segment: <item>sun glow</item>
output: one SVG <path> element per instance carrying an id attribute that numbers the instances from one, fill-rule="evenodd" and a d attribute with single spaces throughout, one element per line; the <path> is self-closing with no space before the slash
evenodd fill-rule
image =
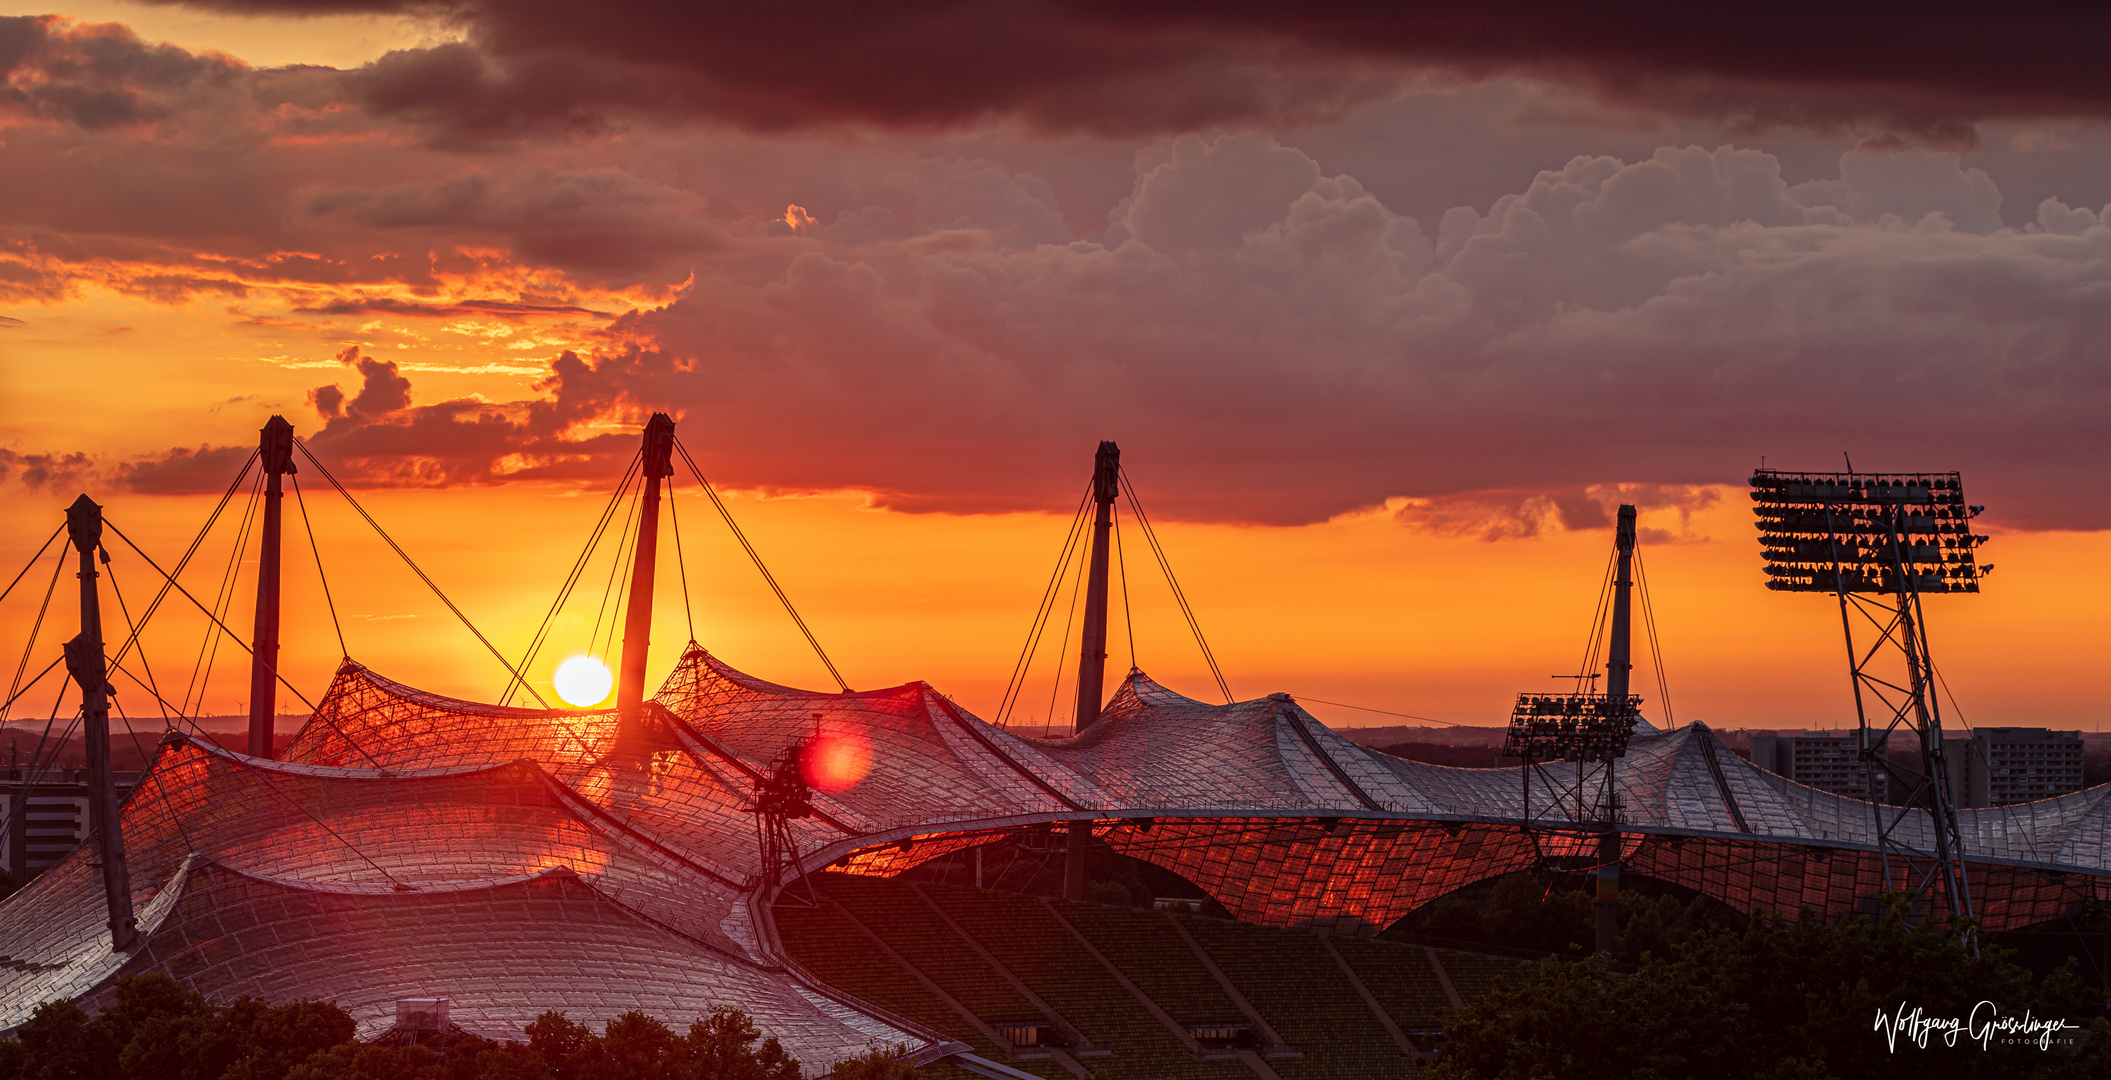
<path id="1" fill-rule="evenodd" d="M 872 762 L 872 748 L 863 736 L 853 732 L 825 732 L 816 735 L 808 742 L 802 763 L 806 781 L 811 787 L 829 794 L 839 793 L 853 787 L 866 776 Z"/>
<path id="2" fill-rule="evenodd" d="M 580 708 L 592 707 L 601 703 L 608 697 L 613 685 L 612 675 L 607 667 L 597 658 L 582 655 L 567 659 L 558 666 L 553 675 L 554 686 L 560 698 L 568 704 Z"/>

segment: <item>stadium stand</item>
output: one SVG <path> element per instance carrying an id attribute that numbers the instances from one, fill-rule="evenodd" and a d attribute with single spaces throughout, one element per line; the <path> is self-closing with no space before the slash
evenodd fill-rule
<path id="1" fill-rule="evenodd" d="M 1242 1080 L 1255 1076 L 1307 1080 L 1421 1077 L 1426 1062 L 1408 1054 L 1372 1011 L 1342 965 L 1346 961 L 1399 1030 L 1438 1027 L 1448 1001 L 1425 951 L 1419 946 L 1341 938 L 1330 939 L 1343 960 L 1314 932 L 900 880 L 825 873 L 812 878 L 823 905 L 818 911 L 782 902 L 774 912 L 786 950 L 833 986 L 968 1043 L 984 1055 L 1042 1076 L 1084 1075 L 1111 1080 Z M 1033 1023 L 1073 1034 L 1077 1044 L 1051 1057 L 1027 1057 L 992 1036 L 1007 1026 Z M 1210 1039 L 1229 1030 L 1241 1033 L 1234 1048 Z M 1233 996 L 1243 997 L 1258 1016 L 1250 1017 Z M 1288 1045 L 1264 1054 L 1276 1037 Z M 1211 964 L 1232 984 L 1221 985 Z"/>

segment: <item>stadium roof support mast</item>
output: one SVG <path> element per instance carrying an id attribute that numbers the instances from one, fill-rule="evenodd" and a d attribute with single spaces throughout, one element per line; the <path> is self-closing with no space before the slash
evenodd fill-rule
<path id="1" fill-rule="evenodd" d="M 1096 451 L 1093 484 L 1095 511 L 1077 685 L 1075 730 L 1081 731 L 1097 722 L 1102 708 L 1107 631 L 1110 542 L 1112 508 L 1119 490 L 1119 448 L 1113 441 L 1101 441 Z"/>
<path id="2" fill-rule="evenodd" d="M 671 475 L 674 423 L 666 413 L 653 413 L 644 431 L 642 467 L 644 486 L 619 670 L 617 701 L 619 746 L 634 746 L 643 735 L 644 696 L 652 616 L 658 523 L 662 479 Z"/>
<path id="3" fill-rule="evenodd" d="M 263 517 L 252 650 L 247 751 L 252 757 L 274 757 L 275 707 L 280 632 L 282 487 L 283 476 L 296 471 L 292 460 L 294 429 L 282 416 L 273 415 L 260 431 L 259 453 L 265 481 Z"/>
<path id="4" fill-rule="evenodd" d="M 1095 510 L 1078 673 L 1074 730 L 1080 733 L 1098 721 L 1103 704 L 1106 652 L 1110 545 L 1113 505 L 1120 489 L 1119 448 L 1114 441 L 1101 441 L 1097 447 L 1092 487 Z M 1078 821 L 1069 823 L 1065 862 L 1065 899 L 1084 901 L 1093 823 Z"/>
<path id="5" fill-rule="evenodd" d="M 1609 701 L 1620 702 L 1629 700 L 1631 665 L 1631 600 L 1636 534 L 1636 508 L 1630 504 L 1619 506 L 1616 530 L 1616 573 L 1608 653 L 1606 694 Z M 1608 764 L 1604 773 L 1609 793 L 1605 803 L 1605 825 L 1599 836 L 1597 889 L 1594 902 L 1596 951 L 1611 954 L 1616 944 L 1621 838 L 1617 823 L 1617 795 L 1611 792 L 1613 768 Z"/>
<path id="6" fill-rule="evenodd" d="M 123 952 L 133 945 L 137 934 L 120 826 L 119 807 L 112 774 L 107 667 L 101 633 L 96 557 L 101 550 L 102 508 L 83 494 L 67 510 L 68 537 L 78 553 L 81 632 L 64 646 L 66 667 L 82 691 L 82 712 L 90 786 L 89 810 L 95 857 L 102 867 L 113 950 Z"/>
<path id="7" fill-rule="evenodd" d="M 1750 480 L 1770 588 L 1777 591 L 1830 592 L 1838 597 L 1858 718 L 1858 747 L 1873 782 L 1878 770 L 1903 784 L 1907 798 L 1888 816 L 1872 781 L 1871 802 L 1887 891 L 1898 886 L 1914 900 L 1937 893 L 1951 915 L 1970 917 L 1973 909 L 1963 863 L 1964 850 L 1951 795 L 1921 596 L 1927 593 L 1976 593 L 1989 565 L 1976 565 L 1973 553 L 1988 537 L 1971 533 L 1970 523 L 1984 508 L 1965 504 L 1958 473 L 1881 474 L 1846 473 L 1793 473 L 1761 469 Z M 1890 735 L 1900 727 L 1911 727 L 1919 736 L 1922 768 L 1917 772 L 1895 764 L 1884 751 Z M 1930 845 L 1912 844 L 1901 829 L 1916 808 L 1928 813 Z M 1878 656 L 1892 651 L 1905 668 L 1903 685 L 1874 671 Z M 1878 630 L 1875 640 L 1865 652 L 1855 644 L 1856 614 Z"/>
<path id="8" fill-rule="evenodd" d="M 1522 759 L 1522 818 L 1542 859 L 1592 858 L 1598 875 L 1594 911 L 1596 949 L 1609 953 L 1615 947 L 1621 850 L 1614 762 L 1623 757 L 1639 716 L 1640 698 L 1631 694 L 1631 621 L 1634 559 L 1637 533 L 1635 506 L 1622 504 L 1618 511 L 1610 620 L 1593 624 L 1606 627 L 1606 689 L 1603 693 L 1580 690 L 1580 684 L 1596 674 L 1577 675 L 1579 690 L 1568 694 L 1519 694 L 1502 753 Z M 1551 767 L 1555 761 L 1574 763 L 1574 774 Z M 1541 793 L 1535 805 L 1535 783 Z"/>

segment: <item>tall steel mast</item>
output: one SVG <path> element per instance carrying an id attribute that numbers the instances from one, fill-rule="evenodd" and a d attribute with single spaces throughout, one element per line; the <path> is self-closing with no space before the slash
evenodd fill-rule
<path id="1" fill-rule="evenodd" d="M 1099 720 L 1103 702 L 1107 631 L 1108 582 L 1113 505 L 1119 490 L 1119 448 L 1114 441 L 1101 441 L 1096 450 L 1092 492 L 1095 511 L 1078 671 L 1075 731 L 1082 732 Z M 1093 823 L 1077 820 L 1068 824 L 1064 896 L 1072 900 L 1084 900 Z"/>
<path id="2" fill-rule="evenodd" d="M 653 603 L 658 521 L 662 479 L 671 475 L 674 422 L 666 413 L 653 413 L 644 431 L 642 468 L 644 487 L 620 663 L 617 699 L 618 729 L 617 744 L 624 747 L 635 746 L 644 733 L 644 700 Z"/>
<path id="3" fill-rule="evenodd" d="M 103 527 L 102 508 L 83 494 L 67 509 L 68 538 L 77 550 L 81 632 L 64 646 L 66 666 L 81 690 L 85 746 L 90 782 L 89 815 L 96 855 L 102 867 L 113 951 L 127 951 L 135 941 L 136 929 L 110 753 L 109 688 L 101 627 L 96 562 Z"/>
<path id="4" fill-rule="evenodd" d="M 260 462 L 265 478 L 264 507 L 253 637 L 249 702 L 248 753 L 255 757 L 273 758 L 280 630 L 282 489 L 282 476 L 296 471 L 292 460 L 293 428 L 282 416 L 273 415 L 260 431 Z"/>

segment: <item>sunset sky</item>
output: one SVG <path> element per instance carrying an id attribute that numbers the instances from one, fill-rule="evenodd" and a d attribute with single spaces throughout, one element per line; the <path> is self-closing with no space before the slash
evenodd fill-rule
<path id="1" fill-rule="evenodd" d="M 932 3 L 927 5 L 223 0 L 186 4 L 0 0 L 0 561 L 11 579 L 83 490 L 165 566 L 181 555 L 273 413 L 279 413 L 506 654 L 522 652 L 654 410 L 664 410 L 855 688 L 923 679 L 992 716 L 1101 439 L 1116 439 L 1235 694 L 1281 692 L 1470 724 L 1500 724 L 1516 691 L 1554 689 L 1582 656 L 1619 502 L 1637 503 L 1675 718 L 1728 726 L 1837 727 L 1853 717 L 1832 599 L 1766 592 L 1743 481 L 1753 467 L 1962 470 L 1997 568 L 1981 595 L 1929 600 L 1932 651 L 1965 722 L 2099 728 L 2111 615 L 2111 85 L 2101 53 L 2111 17 L 1985 7 L 1911 19 L 1809 4 L 1769 5 L 1742 19 L 1635 4 Z M 493 699 L 504 671 L 308 470 L 299 474 L 351 655 L 386 675 L 445 694 Z M 692 484 L 676 479 L 696 636 L 738 668 L 805 687 L 831 683 Z M 1177 690 L 1210 698 L 1212 681 L 1138 534 L 1124 532 L 1138 663 Z M 288 503 L 286 671 L 312 699 L 340 654 L 296 509 Z M 191 679 L 205 624 L 172 601 L 146 638 L 165 697 Z M 46 562 L 0 605 L 0 654 L 14 663 L 50 578 Z M 603 585 L 589 581 L 531 677 L 587 646 Z M 655 679 L 688 636 L 678 574 L 662 572 Z M 232 713 L 248 692 L 238 648 L 221 646 L 202 710 Z M 234 552 L 230 515 L 183 579 L 208 600 Z M 129 550 L 113 549 L 117 582 L 136 613 L 156 582 Z M 75 629 L 64 577 L 30 673 Z M 1055 669 L 1045 650 L 1019 719 L 1045 718 Z M 247 635 L 254 565 L 243 566 L 228 621 Z M 1334 725 L 1408 722 L 1311 702 Z M 52 702 L 43 688 L 9 713 L 41 723 Z M 152 700 L 120 681 L 127 711 L 154 714 Z M 1653 676 L 1640 679 L 1646 716 L 1663 718 Z"/>

